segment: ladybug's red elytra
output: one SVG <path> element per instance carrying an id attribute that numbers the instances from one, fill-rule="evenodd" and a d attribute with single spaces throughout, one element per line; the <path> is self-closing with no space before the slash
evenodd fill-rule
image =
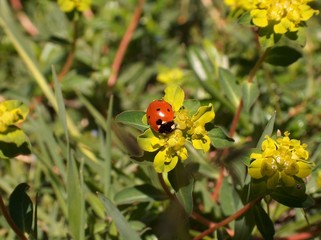
<path id="1" fill-rule="evenodd" d="M 174 113 L 171 105 L 167 102 L 163 100 L 153 100 L 149 105 L 146 112 L 147 118 L 148 123 L 153 130 L 157 132 L 165 134 L 168 133 L 172 132 L 175 128 L 174 119 Z"/>

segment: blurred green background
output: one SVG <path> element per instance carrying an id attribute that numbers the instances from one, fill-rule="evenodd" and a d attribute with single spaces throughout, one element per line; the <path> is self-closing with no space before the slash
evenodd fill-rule
<path id="1" fill-rule="evenodd" d="M 15 186 L 25 181 L 32 187 L 28 192 L 34 202 L 38 192 L 38 239 L 69 239 L 73 220 L 68 214 L 69 205 L 84 206 L 81 219 L 85 221 L 84 239 L 119 239 L 115 224 L 104 214 L 104 207 L 95 193 L 100 192 L 114 201 L 134 229 L 140 233 L 143 239 L 188 239 L 206 228 L 191 219 L 181 217 L 175 211 L 176 207 L 163 200 L 164 196 L 152 167 L 134 163 L 129 157 L 140 153 L 135 138 L 140 131 L 117 123 L 114 119 L 117 114 L 129 110 L 144 110 L 152 100 L 162 97 L 165 85 L 157 80 L 157 74 L 171 68 L 179 68 L 185 73 L 182 85 L 187 98 L 214 103 L 216 115 L 214 122 L 228 132 L 235 110 L 219 81 L 218 67 L 228 68 L 235 77 L 238 84 L 245 82 L 261 52 L 253 29 L 238 23 L 233 17 L 222 1 L 168 0 L 159 1 L 145 0 L 143 11 L 123 59 L 118 78 L 114 86 L 107 84 L 118 47 L 132 19 L 137 2 L 133 0 L 115 1 L 93 0 L 90 11 L 80 14 L 61 12 L 56 1 L 44 0 L 22 1 L 23 8 L 17 11 L 11 7 L 12 1 L 2 0 L 0 14 L 1 23 L 0 34 L 0 98 L 21 100 L 30 107 L 29 117 L 22 127 L 30 138 L 32 155 L 0 161 L 0 188 L 3 198 L 7 199 Z M 243 110 L 235 138 L 236 142 L 225 164 L 230 173 L 224 183 L 225 193 L 221 197 L 223 201 L 218 205 L 211 201 L 210 193 L 218 173 L 218 167 L 206 161 L 207 155 L 193 152 L 201 163 L 202 168 L 196 178 L 194 190 L 194 208 L 201 210 L 204 216 L 212 221 L 219 221 L 239 209 L 238 201 L 231 201 L 242 181 L 245 173 L 244 166 L 240 159 L 255 145 L 269 119 L 276 110 L 276 129 L 291 132 L 291 137 L 296 138 L 307 144 L 316 168 L 309 180 L 307 191 L 316 199 L 316 206 L 306 211 L 315 217 L 310 219 L 311 224 L 319 229 L 321 213 L 319 209 L 320 188 L 316 185 L 321 152 L 321 67 L 321 14 L 309 20 L 306 32 L 306 45 L 300 50 L 302 57 L 289 67 L 272 66 L 265 63 L 255 77 L 260 94 L 250 111 Z M 59 75 L 72 49 L 76 25 L 77 39 L 73 62 L 70 69 L 60 82 L 67 113 L 73 123 L 74 129 L 69 136 L 70 148 L 79 172 L 74 175 L 67 171 L 68 148 L 64 128 L 52 102 L 43 89 L 54 89 L 52 66 Z M 279 205 L 272 205 L 271 216 L 277 229 L 277 237 L 287 236 L 308 227 L 302 212 Z M 20 23 L 19 16 L 22 12 L 26 15 L 38 31 L 32 36 Z M 0 239 L 15 239 L 4 218 L 0 217 Z M 81 195 L 67 201 L 68 187 L 81 185 Z M 39 84 L 37 72 L 43 74 L 45 87 Z M 215 234 L 218 240 L 227 235 L 224 229 Z M 146 194 L 137 193 L 135 186 L 142 186 Z M 321 9 L 321 2 L 315 2 L 315 9 Z"/>

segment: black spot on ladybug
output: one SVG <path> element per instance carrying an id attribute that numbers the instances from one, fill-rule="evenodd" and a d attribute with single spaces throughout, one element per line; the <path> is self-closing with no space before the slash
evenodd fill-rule
<path id="1" fill-rule="evenodd" d="M 162 120 L 160 119 L 159 118 L 156 122 L 157 125 L 162 125 Z"/>
<path id="2" fill-rule="evenodd" d="M 168 122 L 166 122 L 161 124 L 158 131 L 160 133 L 166 134 L 172 132 L 175 128 L 175 123 L 172 121 Z"/>
<path id="3" fill-rule="evenodd" d="M 157 107 L 156 111 L 160 111 L 162 109 L 158 108 Z"/>

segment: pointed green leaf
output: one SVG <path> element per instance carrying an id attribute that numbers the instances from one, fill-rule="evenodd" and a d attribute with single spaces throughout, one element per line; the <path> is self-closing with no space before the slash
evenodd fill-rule
<path id="1" fill-rule="evenodd" d="M 255 221 L 253 215 L 253 209 L 251 209 L 248 211 L 242 216 L 235 221 L 235 234 L 233 238 L 233 240 L 238 240 L 251 239 L 251 232 L 252 232 L 255 225 Z"/>
<path id="2" fill-rule="evenodd" d="M 228 178 L 224 178 L 223 180 L 222 189 L 224 189 L 224 191 L 221 191 L 219 197 L 220 202 L 222 210 L 225 216 L 228 216 L 234 214 L 236 210 L 233 193 L 234 193 L 234 187 L 236 187 L 229 183 L 230 179 Z"/>
<path id="3" fill-rule="evenodd" d="M 106 124 L 106 134 L 105 145 L 103 149 L 102 150 L 104 158 L 105 165 L 104 168 L 104 174 L 103 172 L 104 178 L 104 193 L 105 195 L 110 194 L 111 181 L 112 163 L 112 136 L 111 131 L 112 133 L 111 124 L 113 118 L 112 114 L 113 110 L 113 95 L 110 96 L 108 107 L 108 114 Z"/>
<path id="4" fill-rule="evenodd" d="M 122 190 L 115 195 L 114 199 L 117 204 L 130 204 L 136 202 L 142 202 L 159 201 L 167 199 L 169 197 L 163 192 L 148 184 L 142 184 L 144 185 L 140 185 L 133 187 L 129 187 Z"/>
<path id="5" fill-rule="evenodd" d="M 58 106 L 58 113 L 59 119 L 63 127 L 64 132 L 67 143 L 68 146 L 69 144 L 69 136 L 67 127 L 66 116 L 66 111 L 63 96 L 60 84 L 57 78 L 56 72 L 54 66 L 52 66 L 52 72 L 54 84 L 55 96 Z"/>
<path id="6" fill-rule="evenodd" d="M 269 63 L 269 64 L 277 66 L 281 66 L 285 67 L 290 65 L 295 62 L 300 58 L 302 57 L 302 54 L 297 50 L 288 46 L 275 46 L 277 47 L 273 47 L 268 53 L 265 59 L 265 62 Z"/>
<path id="7" fill-rule="evenodd" d="M 220 84 L 225 95 L 228 98 L 235 108 L 237 108 L 240 102 L 241 93 L 241 89 L 240 85 L 237 84 L 235 76 L 228 70 L 223 68 L 220 68 L 219 73 L 220 73 L 219 76 Z"/>
<path id="8" fill-rule="evenodd" d="M 29 233 L 31 232 L 33 219 L 33 206 L 32 202 L 30 198 L 26 193 L 26 192 L 29 188 L 28 184 L 24 183 L 21 183 L 16 187 L 12 193 L 9 198 L 9 212 L 11 217 L 15 224 L 22 232 L 30 234 Z"/>
<path id="9" fill-rule="evenodd" d="M 257 84 L 258 83 L 252 82 L 247 82 L 247 81 L 242 84 L 242 94 L 244 109 L 245 111 L 249 112 L 250 109 L 254 103 L 257 99 L 259 95 L 259 90 Z"/>
<path id="10" fill-rule="evenodd" d="M 266 126 L 257 144 L 257 148 L 261 148 L 262 143 L 264 140 L 266 135 L 271 136 L 273 132 L 275 119 L 276 115 L 276 112 L 274 112 L 274 113 L 271 117 Z"/>
<path id="11" fill-rule="evenodd" d="M 7 131 L 0 134 L 0 158 L 5 159 L 14 157 L 20 154 L 26 154 L 26 155 L 31 153 L 30 148 L 30 143 L 28 138 L 23 131 L 19 128 L 15 126 L 11 126 L 9 127 L 8 127 Z"/>
<path id="12" fill-rule="evenodd" d="M 192 69 L 200 83 L 203 87 L 213 98 L 217 99 L 226 107 L 231 111 L 234 111 L 233 105 L 222 95 L 220 89 L 216 87 L 215 86 L 215 81 L 216 79 L 214 70 L 215 68 L 204 50 L 198 47 L 194 46 L 188 49 L 188 59 Z"/>
<path id="13" fill-rule="evenodd" d="M 272 198 L 280 203 L 289 207 L 301 208 L 305 208 L 310 207 L 314 205 L 314 200 L 304 192 L 306 192 L 305 182 L 301 179 L 299 178 L 295 178 L 296 182 L 296 184 L 295 185 L 291 187 L 287 187 L 283 186 L 278 187 L 271 193 L 270 194 Z"/>
<path id="14" fill-rule="evenodd" d="M 254 207 L 254 216 L 256 225 L 261 234 L 264 238 L 266 240 L 273 240 L 274 234 L 275 234 L 274 225 L 272 221 L 268 215 L 264 210 L 261 205 L 257 204 Z"/>
<path id="15" fill-rule="evenodd" d="M 225 148 L 229 147 L 233 145 L 234 141 L 233 139 L 228 137 L 223 130 L 219 127 L 215 127 L 208 131 L 208 135 L 211 141 L 211 144 L 216 148 Z"/>
<path id="16" fill-rule="evenodd" d="M 171 171 L 168 174 L 168 178 L 171 184 L 175 191 L 176 196 L 188 215 L 192 214 L 193 208 L 193 199 L 192 195 L 194 184 L 194 180 L 191 174 L 185 166 L 179 161 L 175 168 Z"/>
<path id="17" fill-rule="evenodd" d="M 128 125 L 136 128 L 139 130 L 143 131 L 147 129 L 148 127 L 148 125 L 144 124 L 142 121 L 143 117 L 145 114 L 145 112 L 143 111 L 126 111 L 121 113 L 116 116 L 116 121 L 117 121 L 126 125 Z"/>
<path id="18" fill-rule="evenodd" d="M 307 36 L 306 29 L 306 25 L 302 25 L 304 26 L 300 26 L 299 30 L 296 32 L 288 32 L 284 35 L 288 38 L 294 41 L 300 45 L 302 47 L 304 47 L 306 43 Z"/>
<path id="19" fill-rule="evenodd" d="M 141 240 L 140 236 L 133 230 L 122 214 L 112 202 L 107 198 L 102 195 L 103 194 L 98 193 L 99 198 L 102 202 L 103 203 L 107 213 L 112 219 L 116 225 L 117 229 L 119 233 L 123 238 L 124 239 L 137 240 Z"/>
<path id="20" fill-rule="evenodd" d="M 96 123 L 102 128 L 106 130 L 106 121 L 105 119 L 99 111 L 83 96 L 84 95 L 78 94 L 79 99 L 81 102 L 87 109 L 95 120 Z"/>
<path id="21" fill-rule="evenodd" d="M 184 101 L 184 106 L 187 110 L 188 108 L 189 115 L 192 116 L 195 114 L 201 105 L 199 101 L 197 100 L 192 99 L 188 99 Z"/>
<path id="22" fill-rule="evenodd" d="M 79 171 L 74 158 L 70 152 L 70 156 L 68 162 L 67 169 L 68 173 L 67 182 L 67 188 L 68 200 L 67 198 L 68 214 L 69 228 L 70 232 L 74 239 L 83 240 L 84 238 L 85 218 L 84 199 L 83 188 L 83 184 L 81 180 L 79 175 Z"/>

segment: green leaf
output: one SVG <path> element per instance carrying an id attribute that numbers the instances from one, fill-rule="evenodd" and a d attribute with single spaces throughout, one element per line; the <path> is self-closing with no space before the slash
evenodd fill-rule
<path id="1" fill-rule="evenodd" d="M 107 213 L 113 220 L 116 225 L 120 235 L 125 239 L 137 240 L 141 240 L 140 236 L 134 231 L 121 213 L 113 203 L 108 199 L 102 195 L 103 194 L 97 193 L 99 198 L 102 202 L 103 203 Z"/>
<path id="2" fill-rule="evenodd" d="M 0 24 L 10 39 L 13 45 L 19 54 L 21 58 L 24 62 L 26 66 L 34 77 L 35 80 L 42 90 L 48 99 L 55 109 L 57 107 L 54 96 L 53 92 L 51 90 L 49 85 L 40 71 L 31 47 L 31 46 L 22 32 L 20 26 L 16 22 L 10 9 L 7 1 L 0 1 Z"/>
<path id="3" fill-rule="evenodd" d="M 221 206 L 221 208 L 225 216 L 228 216 L 234 214 L 236 210 L 233 193 L 234 193 L 234 186 L 229 183 L 230 179 L 228 178 L 224 178 L 223 180 L 222 189 L 224 189 L 225 190 L 220 192 L 219 198 Z"/>
<path id="4" fill-rule="evenodd" d="M 240 85 L 237 84 L 235 76 L 228 70 L 223 68 L 220 68 L 219 73 L 219 78 L 220 84 L 225 95 L 230 101 L 234 107 L 235 108 L 237 108 L 240 102 L 241 94 L 241 89 Z"/>
<path id="5" fill-rule="evenodd" d="M 268 53 L 265 59 L 265 62 L 269 63 L 269 64 L 277 66 L 281 66 L 285 67 L 290 65 L 298 60 L 298 59 L 302 57 L 302 54 L 298 51 L 295 49 L 288 46 L 278 46 L 271 48 L 271 49 Z"/>
<path id="6" fill-rule="evenodd" d="M 143 116 L 146 114 L 144 111 L 126 111 L 121 113 L 116 116 L 116 121 L 120 123 L 134 127 L 142 131 L 146 130 L 148 127 L 148 125 L 144 124 L 142 121 Z"/>
<path id="7" fill-rule="evenodd" d="M 53 65 L 52 67 L 52 72 L 54 83 L 55 96 L 58 106 L 58 113 L 59 119 L 63 127 L 64 132 L 67 144 L 69 147 L 69 137 L 66 119 L 66 111 L 63 96 L 60 84 L 57 78 L 56 71 Z"/>
<path id="8" fill-rule="evenodd" d="M 275 234 L 274 225 L 268 214 L 265 212 L 261 205 L 257 204 L 254 207 L 254 216 L 256 225 L 261 234 L 264 238 L 266 240 L 273 240 L 274 234 Z"/>
<path id="9" fill-rule="evenodd" d="M 193 209 L 193 199 L 192 195 L 194 183 L 194 180 L 192 176 L 187 167 L 186 167 L 179 161 L 175 168 L 171 171 L 168 174 L 168 178 L 171 184 L 175 191 L 175 193 L 179 201 L 185 210 L 185 212 L 189 215 L 192 213 Z"/>
<path id="10" fill-rule="evenodd" d="M 237 22 L 239 23 L 237 24 L 240 24 L 246 27 L 250 27 L 253 26 L 251 23 L 252 18 L 249 11 L 247 11 L 239 17 Z"/>
<path id="11" fill-rule="evenodd" d="M 69 230 L 74 239 L 78 239 L 80 240 L 84 239 L 85 217 L 84 200 L 83 187 L 83 183 L 80 178 L 79 171 L 76 164 L 75 160 L 72 154 L 70 152 L 70 156 L 68 162 L 67 169 L 68 173 L 67 178 L 67 191 L 68 197 L 67 202 L 68 210 Z"/>
<path id="12" fill-rule="evenodd" d="M 185 108 L 188 109 L 189 115 L 192 116 L 195 114 L 201 105 L 199 101 L 194 99 L 187 99 L 189 100 L 185 100 L 183 105 L 184 105 Z"/>
<path id="13" fill-rule="evenodd" d="M 232 146 L 234 142 L 234 140 L 226 135 L 222 128 L 215 126 L 217 127 L 215 127 L 208 131 L 208 135 L 211 141 L 212 145 L 216 148 L 226 148 Z"/>
<path id="14" fill-rule="evenodd" d="M 253 215 L 253 209 L 251 209 L 248 211 L 242 216 L 235 221 L 235 234 L 233 240 L 238 240 L 251 239 L 251 232 L 252 232 L 255 225 L 255 223 Z"/>
<path id="15" fill-rule="evenodd" d="M 111 131 L 112 133 L 111 125 L 113 117 L 112 115 L 113 109 L 113 95 L 111 95 L 109 101 L 107 114 L 106 129 L 106 134 L 105 145 L 103 149 L 102 148 L 102 153 L 104 157 L 104 164 L 105 162 L 104 169 L 104 174 L 103 172 L 104 178 L 104 193 L 105 195 L 110 194 L 111 181 L 112 175 L 111 176 L 112 168 L 112 136 Z"/>
<path id="16" fill-rule="evenodd" d="M 271 197 L 278 202 L 289 207 L 301 208 L 305 208 L 310 207 L 314 205 L 314 200 L 309 196 L 305 193 L 306 189 L 305 184 L 303 180 L 299 178 L 295 178 L 296 182 L 295 186 L 290 187 L 280 186 L 275 189 L 270 194 Z"/>
<path id="17" fill-rule="evenodd" d="M 30 198 L 26 193 L 26 192 L 29 188 L 28 184 L 24 183 L 20 183 L 14 190 L 11 194 L 9 198 L 9 212 L 11 217 L 15 224 L 22 232 L 30 234 L 29 233 L 31 232 L 33 219 L 33 206 L 32 202 Z"/>
<path id="18" fill-rule="evenodd" d="M 243 82 L 242 87 L 242 95 L 244 107 L 244 110 L 248 112 L 258 97 L 260 92 L 259 91 L 257 83 L 253 82 L 250 82 L 252 83 L 245 81 L 247 82 Z"/>
<path id="19" fill-rule="evenodd" d="M 260 28 L 258 33 L 259 37 L 259 40 L 260 44 L 264 49 L 275 46 L 275 44 L 279 42 L 281 40 L 282 36 L 281 34 L 275 34 L 274 32 L 273 25 L 268 25 L 268 26 L 264 28 Z"/>
<path id="20" fill-rule="evenodd" d="M 100 126 L 101 128 L 106 130 L 107 132 L 106 125 L 106 120 L 98 110 L 82 95 L 80 94 L 78 94 L 78 97 L 80 101 L 87 109 L 95 120 L 96 124 Z"/>
<path id="21" fill-rule="evenodd" d="M 274 113 L 271 117 L 266 126 L 257 144 L 257 148 L 261 148 L 262 143 L 267 135 L 270 136 L 272 135 L 273 131 L 274 125 L 276 114 L 276 112 L 274 112 Z"/>
<path id="22" fill-rule="evenodd" d="M 19 128 L 15 126 L 11 126 L 6 130 L 8 131 L 0 133 L 0 158 L 5 159 L 14 157 L 20 154 L 24 154 L 26 155 L 31 153 L 30 148 L 30 143 L 28 138 L 23 131 Z"/>
<path id="23" fill-rule="evenodd" d="M 221 92 L 219 88 L 215 87 L 215 81 L 213 81 L 217 78 L 215 77 L 214 72 L 215 66 L 212 65 L 211 61 L 204 50 L 198 47 L 194 46 L 188 49 L 188 59 L 192 69 L 197 77 L 200 83 L 207 92 L 214 98 L 218 100 L 226 107 L 231 111 L 235 111 L 231 103 L 227 101 L 225 97 L 221 94 Z"/>
<path id="24" fill-rule="evenodd" d="M 306 43 L 307 36 L 306 31 L 306 26 L 304 25 L 305 26 L 300 26 L 298 31 L 296 32 L 288 32 L 284 35 L 289 39 L 295 41 L 295 43 L 297 43 L 302 47 L 304 47 Z"/>
<path id="25" fill-rule="evenodd" d="M 130 187 L 126 188 L 117 193 L 114 198 L 116 204 L 129 204 L 137 202 L 142 202 L 159 201 L 167 199 L 168 197 L 164 192 L 154 187 L 149 184 L 143 184 L 138 186 Z"/>

